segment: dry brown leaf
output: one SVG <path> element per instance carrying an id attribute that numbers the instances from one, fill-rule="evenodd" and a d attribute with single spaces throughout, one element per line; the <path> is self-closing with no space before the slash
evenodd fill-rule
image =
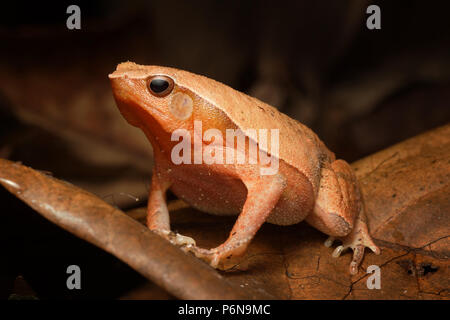
<path id="1" fill-rule="evenodd" d="M 286 227 L 265 224 L 258 233 L 241 263 L 229 272 L 222 272 L 223 279 L 216 278 L 217 273 L 203 263 L 173 247 L 101 200 L 79 189 L 38 173 L 28 168 L 3 160 L 0 166 L 0 181 L 13 192 L 12 184 L 4 181 L 13 181 L 26 190 L 35 190 L 17 195 L 52 221 L 85 239 L 111 252 L 178 298 L 232 298 L 244 294 L 255 297 L 254 293 L 267 297 L 266 292 L 280 299 L 449 299 L 449 232 L 450 140 L 450 126 L 445 126 L 394 146 L 353 164 L 360 182 L 366 203 L 370 229 L 383 253 L 378 256 L 368 252 L 357 275 L 352 276 L 347 272 L 352 254 L 345 254 L 337 259 L 331 257 L 331 249 L 324 246 L 325 235 L 303 223 Z M 225 240 L 236 218 L 211 216 L 182 206 L 178 202 L 171 213 L 173 230 L 194 238 L 201 247 L 214 247 Z M 368 289 L 366 282 L 371 274 L 365 272 L 370 264 L 381 267 L 381 289 Z M 145 208 L 127 213 L 142 223 L 145 219 Z M 34 199 L 45 205 L 51 203 L 56 210 L 48 210 L 31 203 Z M 145 287 L 130 295 L 148 296 Z M 163 272 L 169 260 L 173 272 Z M 179 281 L 184 281 L 181 289 Z"/>
<path id="2" fill-rule="evenodd" d="M 188 299 L 232 299 L 271 298 L 271 295 L 263 291 L 243 290 L 225 279 L 204 263 L 178 249 L 123 213 L 92 194 L 63 181 L 58 180 L 20 164 L 6 160 L 0 158 L 0 184 L 46 218 L 66 230 L 114 255 L 143 275 L 179 298 Z"/>
<path id="3" fill-rule="evenodd" d="M 449 213 L 450 201 L 448 197 L 450 185 L 450 126 L 445 126 L 406 141 L 352 164 L 361 184 L 368 212 L 369 225 L 377 243 L 382 248 L 382 254 L 378 256 L 367 250 L 359 273 L 354 276 L 349 276 L 348 269 L 352 254 L 348 253 L 337 259 L 331 257 L 332 250 L 322 245 L 327 236 L 303 223 L 286 227 L 265 224 L 257 234 L 241 264 L 236 266 L 233 272 L 224 272 L 224 276 L 242 288 L 261 288 L 283 299 L 450 299 L 449 250 Z M 236 218 L 210 216 L 192 209 L 183 209 L 172 212 L 171 219 L 173 229 L 196 240 L 199 246 L 212 247 L 224 242 Z M 381 267 L 381 289 L 368 289 L 366 282 L 370 275 L 365 272 L 370 264 Z M 128 213 L 144 224 L 146 211 L 142 208 Z"/>

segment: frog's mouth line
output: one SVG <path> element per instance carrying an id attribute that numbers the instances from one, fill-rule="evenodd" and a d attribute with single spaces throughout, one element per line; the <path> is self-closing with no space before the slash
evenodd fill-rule
<path id="1" fill-rule="evenodd" d="M 151 118 L 158 123 L 160 119 L 168 118 L 157 106 L 151 105 L 137 93 L 131 80 L 125 75 L 120 75 L 112 72 L 109 77 L 118 109 L 127 121 L 132 125 L 136 127 L 141 127 L 142 118 L 143 119 Z"/>

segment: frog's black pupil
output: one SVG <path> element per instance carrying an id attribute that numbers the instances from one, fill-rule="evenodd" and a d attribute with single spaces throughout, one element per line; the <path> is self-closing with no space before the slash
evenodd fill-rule
<path id="1" fill-rule="evenodd" d="M 169 82 L 163 79 L 153 79 L 150 83 L 150 87 L 153 92 L 158 93 L 164 92 L 169 86 Z"/>

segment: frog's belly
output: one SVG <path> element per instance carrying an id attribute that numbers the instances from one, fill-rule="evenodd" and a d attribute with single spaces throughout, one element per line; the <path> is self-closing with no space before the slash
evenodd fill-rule
<path id="1" fill-rule="evenodd" d="M 173 183 L 170 189 L 177 197 L 183 200 L 196 209 L 212 214 L 221 215 L 238 215 L 241 211 L 246 199 L 247 190 L 243 182 L 239 179 L 221 174 L 200 166 L 195 169 L 195 165 L 192 171 L 184 169 L 180 172 L 175 171 L 171 178 Z"/>
<path id="2" fill-rule="evenodd" d="M 170 189 L 175 195 L 183 200 L 196 209 L 209 213 L 219 215 L 237 215 L 241 212 L 247 196 L 247 190 L 243 182 L 236 177 L 225 175 L 221 172 L 216 172 L 207 166 L 201 166 L 189 165 L 189 167 L 180 168 L 180 167 L 171 170 L 171 180 L 173 183 Z M 290 225 L 295 224 L 303 220 L 313 208 L 314 200 L 314 193 L 308 179 L 297 171 L 289 167 L 282 164 L 280 167 L 280 173 L 287 179 L 287 186 L 280 199 L 268 218 L 267 222 L 280 225 Z"/>

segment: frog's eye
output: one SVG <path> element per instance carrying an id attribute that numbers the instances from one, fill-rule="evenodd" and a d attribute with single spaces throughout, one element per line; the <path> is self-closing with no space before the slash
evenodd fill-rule
<path id="1" fill-rule="evenodd" d="M 174 86 L 174 81 L 170 78 L 166 76 L 162 75 L 158 75 L 150 78 L 148 82 L 148 87 L 150 92 L 154 95 L 158 97 L 163 97 L 168 95 L 172 90 Z"/>

